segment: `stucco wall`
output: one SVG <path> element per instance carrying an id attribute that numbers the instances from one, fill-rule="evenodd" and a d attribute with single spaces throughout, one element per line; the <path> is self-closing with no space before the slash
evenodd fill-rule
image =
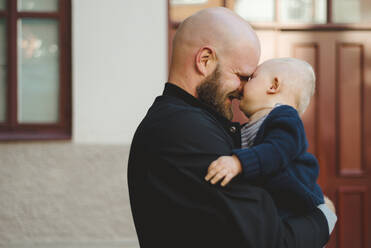
<path id="1" fill-rule="evenodd" d="M 0 247 L 41 247 L 56 248 L 93 247 L 106 248 L 121 247 L 130 248 L 139 247 L 131 215 L 127 189 L 126 168 L 129 147 L 119 145 L 79 145 L 66 142 L 42 142 L 38 143 L 0 143 Z"/>
<path id="2" fill-rule="evenodd" d="M 77 143 L 110 143 L 129 144 L 136 127 L 157 95 L 161 94 L 167 75 L 167 0 L 110 0 L 106 1 L 96 0 L 72 0 L 73 33 L 72 33 L 73 45 L 73 141 Z"/>

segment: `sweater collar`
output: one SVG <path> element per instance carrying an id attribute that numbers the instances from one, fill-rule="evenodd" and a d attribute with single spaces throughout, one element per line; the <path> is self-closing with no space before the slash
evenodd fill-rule
<path id="1" fill-rule="evenodd" d="M 173 96 L 181 99 L 187 103 L 195 107 L 197 107 L 205 110 L 209 112 L 219 120 L 224 123 L 226 123 L 230 124 L 234 122 L 232 122 L 217 112 L 213 107 L 202 102 L 181 88 L 176 85 L 169 82 L 165 83 L 165 88 L 163 92 L 163 95 Z"/>
<path id="2" fill-rule="evenodd" d="M 208 107 L 196 98 L 178 86 L 172 83 L 168 82 L 165 85 L 164 92 L 163 90 L 163 95 L 167 96 L 171 96 L 182 99 L 184 101 L 190 105 L 194 106 L 195 107 Z"/>
<path id="3" fill-rule="evenodd" d="M 232 136 L 238 136 L 239 137 L 240 133 L 240 124 L 237 122 L 233 122 L 229 120 L 220 114 L 212 107 L 200 101 L 196 98 L 181 88 L 169 82 L 165 83 L 165 88 L 162 95 L 167 96 L 172 96 L 178 98 L 182 100 L 188 104 L 194 107 L 200 108 L 208 112 L 217 119 Z"/>

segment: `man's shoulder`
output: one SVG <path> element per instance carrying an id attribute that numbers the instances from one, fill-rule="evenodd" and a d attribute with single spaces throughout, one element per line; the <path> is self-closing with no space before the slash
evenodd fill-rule
<path id="1" fill-rule="evenodd" d="M 195 124 L 200 123 L 207 122 L 211 124 L 215 124 L 215 118 L 210 114 L 202 109 L 188 104 L 181 99 L 175 97 L 169 96 L 160 96 L 156 98 L 154 103 L 149 110 L 144 120 L 148 122 L 153 125 L 165 125 L 167 126 L 174 125 L 178 126 L 179 125 L 183 126 L 185 123 L 185 127 L 189 127 L 188 123 L 192 123 Z"/>
<path id="2" fill-rule="evenodd" d="M 182 142 L 194 140 L 200 140 L 208 138 L 209 141 L 214 136 L 225 140 L 230 138 L 226 134 L 221 124 L 209 113 L 205 110 L 188 104 L 178 98 L 169 96 L 161 96 L 157 98 L 140 125 L 137 130 L 143 136 L 162 140 L 166 138 L 167 141 L 172 140 Z"/>

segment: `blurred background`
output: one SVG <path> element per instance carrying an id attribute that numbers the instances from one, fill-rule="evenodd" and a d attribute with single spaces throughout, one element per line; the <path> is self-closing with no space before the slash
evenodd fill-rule
<path id="1" fill-rule="evenodd" d="M 223 6 L 231 9 L 250 22 L 260 38 L 262 49 L 261 61 L 276 57 L 296 57 L 308 61 L 316 71 L 317 79 L 316 93 L 309 108 L 303 117 L 311 152 L 317 156 L 321 166 L 319 184 L 336 204 L 339 220 L 328 247 L 359 248 L 371 247 L 371 192 L 371 0 L 112 0 L 0 0 L 0 247 L 139 247 L 131 215 L 126 182 L 126 167 L 131 140 L 136 128 L 156 96 L 161 94 L 166 81 L 172 38 L 181 21 L 200 9 L 216 6 Z M 247 119 L 235 108 L 235 119 L 243 123 Z"/>

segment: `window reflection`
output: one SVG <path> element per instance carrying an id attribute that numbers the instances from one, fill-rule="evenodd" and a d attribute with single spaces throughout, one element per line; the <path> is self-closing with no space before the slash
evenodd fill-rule
<path id="1" fill-rule="evenodd" d="M 5 10 L 6 6 L 6 0 L 0 0 L 0 10 Z"/>
<path id="2" fill-rule="evenodd" d="M 362 0 L 333 0 L 333 21 L 339 23 L 346 23 L 367 22 L 371 22 L 371 1 Z"/>
<path id="3" fill-rule="evenodd" d="M 326 23 L 327 1 L 325 0 L 281 0 L 279 5 L 280 17 L 280 21 L 288 23 L 296 22 L 303 23 Z"/>
<path id="4" fill-rule="evenodd" d="M 25 18 L 18 22 L 18 35 L 19 39 L 18 50 L 18 121 L 22 123 L 53 123 L 58 121 L 59 78 L 59 65 L 58 36 L 58 23 L 56 20 L 38 19 L 29 19 Z"/>
<path id="5" fill-rule="evenodd" d="M 234 4 L 234 8 L 235 12 L 245 19 L 249 21 L 256 22 L 273 22 L 274 20 L 275 7 L 274 0 L 236 0 Z"/>
<path id="6" fill-rule="evenodd" d="M 18 10 L 21 11 L 58 11 L 58 0 L 18 0 Z"/>

